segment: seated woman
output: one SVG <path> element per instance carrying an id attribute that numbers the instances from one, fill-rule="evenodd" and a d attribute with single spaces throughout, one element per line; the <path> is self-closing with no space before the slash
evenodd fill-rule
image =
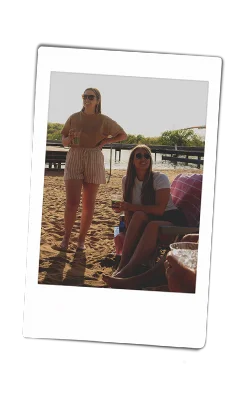
<path id="1" fill-rule="evenodd" d="M 122 179 L 122 185 L 124 202 L 120 202 L 118 211 L 124 211 L 127 230 L 125 237 L 121 259 L 118 267 L 113 276 L 120 277 L 129 277 L 135 275 L 138 271 L 138 267 L 152 257 L 156 250 L 159 226 L 163 224 L 170 224 L 182 226 L 187 224 L 185 216 L 173 203 L 170 192 L 170 183 L 168 178 L 165 174 L 158 172 L 152 172 L 152 159 L 150 149 L 144 145 L 138 145 L 132 151 L 130 155 L 127 171 L 127 175 Z M 102 280 L 107 281 L 108 277 L 104 275 Z"/>
<path id="2" fill-rule="evenodd" d="M 169 291 L 173 292 L 194 293 L 196 285 L 196 270 L 192 270 L 181 263 L 177 258 L 173 256 L 171 252 L 167 252 L 154 267 L 144 273 L 132 277 L 124 278 L 112 277 L 106 276 L 105 282 L 112 288 L 129 289 L 139 289 L 145 287 L 159 286 L 167 284 Z M 190 234 L 183 237 L 182 241 L 187 242 L 198 242 L 199 234 Z"/>

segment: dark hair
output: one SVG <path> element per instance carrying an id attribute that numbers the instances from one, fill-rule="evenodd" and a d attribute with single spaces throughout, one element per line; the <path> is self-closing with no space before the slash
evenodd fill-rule
<path id="1" fill-rule="evenodd" d="M 94 92 L 96 96 L 97 100 L 99 100 L 99 102 L 96 106 L 95 111 L 95 113 L 101 113 L 101 95 L 99 90 L 95 88 L 86 88 L 84 92 L 87 90 L 90 90 Z M 85 107 L 83 107 L 82 111 L 84 111 Z M 84 95 L 85 94 L 82 94 L 82 99 Z"/>
<path id="2" fill-rule="evenodd" d="M 152 159 L 150 148 L 143 144 L 139 145 L 132 149 L 129 159 L 126 177 L 124 196 L 124 201 L 132 203 L 132 194 L 134 185 L 134 181 L 136 176 L 136 169 L 134 165 L 134 159 L 136 150 L 140 149 L 145 150 L 150 156 L 150 164 L 145 176 L 142 187 L 141 197 L 141 201 L 143 205 L 155 205 L 155 191 L 153 185 Z"/>

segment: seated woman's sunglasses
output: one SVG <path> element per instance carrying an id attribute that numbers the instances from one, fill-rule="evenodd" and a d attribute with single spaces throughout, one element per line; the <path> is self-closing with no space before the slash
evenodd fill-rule
<path id="1" fill-rule="evenodd" d="M 143 153 L 138 153 L 134 156 L 138 159 L 142 159 L 143 157 L 148 160 L 149 158 L 150 160 L 150 155 L 147 153 L 141 154 Z"/>
<path id="2" fill-rule="evenodd" d="M 88 100 L 94 100 L 95 96 L 96 95 L 84 95 L 82 96 L 84 100 L 90 99 Z"/>

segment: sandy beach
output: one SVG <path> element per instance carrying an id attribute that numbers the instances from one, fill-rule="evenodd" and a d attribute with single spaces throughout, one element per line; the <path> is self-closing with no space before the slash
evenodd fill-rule
<path id="1" fill-rule="evenodd" d="M 80 226 L 81 208 L 81 203 L 79 206 L 76 223 L 73 228 L 70 244 L 67 252 L 60 251 L 59 247 L 64 233 L 64 222 L 65 190 L 63 176 L 63 171 L 46 171 L 44 181 L 43 208 L 41 232 L 39 271 L 38 283 L 43 284 L 79 286 L 106 287 L 106 285 L 102 280 L 102 273 L 112 274 L 115 258 L 115 251 L 113 235 L 114 227 L 118 225 L 119 216 L 111 210 L 111 195 L 121 193 L 121 180 L 127 171 L 123 170 L 113 170 L 110 181 L 105 185 L 100 185 L 99 191 L 97 197 L 94 217 L 86 239 L 86 252 L 76 252 L 76 245 Z M 171 182 L 179 173 L 202 173 L 202 170 L 197 169 L 181 170 L 175 170 L 161 171 L 167 174 Z"/>

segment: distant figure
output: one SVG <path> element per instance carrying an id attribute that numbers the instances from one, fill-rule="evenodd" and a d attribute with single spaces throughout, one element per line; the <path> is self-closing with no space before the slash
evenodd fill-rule
<path id="1" fill-rule="evenodd" d="M 124 140 L 128 137 L 121 127 L 114 121 L 106 115 L 101 114 L 101 95 L 98 89 L 92 88 L 87 88 L 82 96 L 83 102 L 83 106 L 82 110 L 70 116 L 66 122 L 62 130 L 62 142 L 65 147 L 71 147 L 67 155 L 64 176 L 66 191 L 66 204 L 64 217 L 65 223 L 65 233 L 61 245 L 61 249 L 67 249 L 69 242 L 72 228 L 76 219 L 76 214 L 80 201 L 82 187 L 83 189 L 82 206 L 82 210 L 80 230 L 77 247 L 83 250 L 85 249 L 84 243 L 87 232 L 91 224 L 93 216 L 96 197 L 98 191 L 99 185 L 106 184 L 104 164 L 104 157 L 102 151 L 103 145 Z"/>
<path id="2" fill-rule="evenodd" d="M 132 151 L 130 155 L 127 171 L 127 175 L 123 177 L 122 181 L 123 195 L 124 201 L 120 205 L 117 211 L 124 211 L 127 230 L 126 233 L 122 253 L 121 260 L 117 269 L 113 276 L 120 277 L 127 277 L 135 275 L 139 265 L 145 262 L 154 255 L 156 249 L 158 236 L 159 227 L 163 224 L 172 224 L 182 226 L 187 224 L 185 216 L 173 203 L 170 192 L 170 183 L 166 174 L 152 171 L 152 159 L 150 149 L 144 145 L 138 145 Z M 104 274 L 103 278 L 104 282 L 106 278 Z"/>

